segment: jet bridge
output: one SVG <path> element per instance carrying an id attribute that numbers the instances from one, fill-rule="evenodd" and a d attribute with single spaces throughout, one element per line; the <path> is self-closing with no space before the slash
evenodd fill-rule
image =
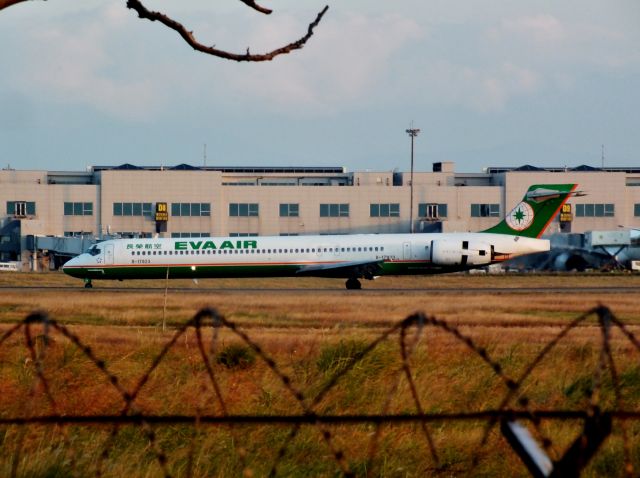
<path id="1" fill-rule="evenodd" d="M 96 237 L 90 236 L 65 237 L 55 236 L 42 236 L 28 235 L 26 238 L 26 250 L 31 253 L 31 258 L 30 269 L 34 271 L 46 266 L 48 261 L 48 268 L 53 270 L 57 269 L 69 259 L 80 254 L 92 245 L 99 241 Z M 48 260 L 42 258 L 48 258 Z"/>

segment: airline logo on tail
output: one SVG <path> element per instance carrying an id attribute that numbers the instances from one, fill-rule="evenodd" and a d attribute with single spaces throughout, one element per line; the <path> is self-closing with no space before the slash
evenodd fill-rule
<path id="1" fill-rule="evenodd" d="M 522 200 L 507 216 L 506 221 L 508 226 L 515 231 L 521 231 L 526 229 L 533 223 L 535 215 L 531 206 Z"/>
<path id="2" fill-rule="evenodd" d="M 559 211 L 562 206 L 570 197 L 584 195 L 576 190 L 577 184 L 546 184 L 531 186 L 520 202 L 507 215 L 504 220 L 495 226 L 482 232 L 522 236 L 536 238 L 541 236 L 551 221 Z"/>

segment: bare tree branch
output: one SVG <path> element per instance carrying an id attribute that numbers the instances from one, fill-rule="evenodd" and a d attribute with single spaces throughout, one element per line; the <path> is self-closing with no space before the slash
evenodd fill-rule
<path id="1" fill-rule="evenodd" d="M 325 6 L 317 15 L 314 21 L 308 25 L 307 33 L 299 39 L 284 46 L 263 54 L 251 54 L 248 47 L 245 53 L 234 53 L 215 48 L 215 45 L 207 46 L 199 42 L 195 37 L 192 31 L 188 31 L 183 25 L 161 12 L 150 11 L 138 0 L 127 0 L 127 8 L 135 10 L 140 18 L 147 19 L 151 21 L 158 21 L 169 28 L 177 32 L 194 50 L 220 58 L 242 62 L 252 62 L 269 61 L 277 56 L 290 53 L 295 50 L 302 49 L 313 34 L 315 28 L 322 19 L 329 7 Z M 257 11 L 264 14 L 271 14 L 272 10 L 261 6 L 254 0 L 239 0 L 244 4 Z M 0 10 L 28 1 L 29 0 L 0 0 Z"/>
<path id="2" fill-rule="evenodd" d="M 260 12 L 265 14 L 269 14 L 272 13 L 272 10 L 266 8 L 259 5 L 253 0 L 239 0 L 244 3 L 248 6 Z"/>
<path id="3" fill-rule="evenodd" d="M 21 3 L 26 1 L 28 0 L 0 0 L 0 10 L 2 10 L 16 4 Z M 240 0 L 243 1 L 245 0 Z"/>
<path id="4" fill-rule="evenodd" d="M 135 10 L 140 18 L 147 19 L 151 21 L 158 21 L 169 28 L 175 31 L 195 50 L 207 54 L 221 58 L 240 62 L 244 61 L 251 62 L 269 61 L 277 56 L 289 53 L 295 50 L 301 49 L 313 34 L 313 30 L 319 23 L 329 7 L 325 6 L 318 14 L 315 20 L 309 24 L 306 35 L 297 40 L 282 47 L 263 54 L 251 54 L 248 47 L 245 54 L 237 54 L 218 49 L 213 46 L 207 46 L 202 44 L 197 41 L 192 31 L 188 31 L 182 24 L 174 20 L 163 13 L 150 11 L 142 4 L 140 0 L 127 0 L 127 8 Z M 253 8 L 263 13 L 270 13 L 271 11 L 259 6 L 252 0 L 239 0 Z"/>

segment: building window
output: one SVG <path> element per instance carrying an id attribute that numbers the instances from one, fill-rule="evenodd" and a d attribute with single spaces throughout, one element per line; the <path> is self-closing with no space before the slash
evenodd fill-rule
<path id="1" fill-rule="evenodd" d="M 240 181 L 236 182 L 222 182 L 221 186 L 255 186 L 257 182 L 253 181 Z"/>
<path id="2" fill-rule="evenodd" d="M 640 204 L 636 203 L 635 205 L 634 203 L 634 216 L 636 217 L 640 217 Z"/>
<path id="3" fill-rule="evenodd" d="M 263 181 L 259 182 L 260 186 L 295 186 L 298 184 L 294 181 Z"/>
<path id="4" fill-rule="evenodd" d="M 83 216 L 87 215 L 89 216 L 93 215 L 93 203 L 89 202 L 64 202 L 64 215 L 69 216 Z"/>
<path id="5" fill-rule="evenodd" d="M 229 237 L 257 237 L 258 235 L 258 233 L 238 232 L 231 232 L 230 234 L 229 232 Z"/>
<path id="6" fill-rule="evenodd" d="M 152 237 L 152 233 L 148 232 L 138 232 L 126 231 L 122 231 L 120 232 L 116 232 L 115 235 L 120 237 L 121 238 L 150 238 Z"/>
<path id="7" fill-rule="evenodd" d="M 172 232 L 171 234 L 171 238 L 188 238 L 192 237 L 197 238 L 207 237 L 211 237 L 211 234 L 208 232 Z"/>
<path id="8" fill-rule="evenodd" d="M 427 203 L 420 203 L 418 206 L 418 215 L 420 218 L 433 219 L 447 218 L 448 209 L 447 204 Z"/>
<path id="9" fill-rule="evenodd" d="M 596 203 L 592 204 L 576 204 L 576 217 L 614 217 L 615 213 L 615 209 L 614 204 L 602 203 Z"/>
<path id="10" fill-rule="evenodd" d="M 349 217 L 349 204 L 320 204 L 320 217 Z"/>
<path id="11" fill-rule="evenodd" d="M 36 213 L 36 202 L 20 201 L 7 201 L 7 215 L 13 215 L 21 217 L 30 216 L 34 216 Z"/>
<path id="12" fill-rule="evenodd" d="M 471 204 L 471 217 L 500 217 L 500 209 L 499 204 Z"/>
<path id="13" fill-rule="evenodd" d="M 255 203 L 229 203 L 229 216 L 234 217 L 257 217 L 259 214 L 259 204 Z"/>
<path id="14" fill-rule="evenodd" d="M 296 233 L 281 233 L 278 235 L 283 236 L 297 236 L 300 234 Z"/>
<path id="15" fill-rule="evenodd" d="M 211 215 L 210 203 L 171 203 L 171 216 L 203 216 L 207 217 Z"/>
<path id="16" fill-rule="evenodd" d="M 400 205 L 397 203 L 391 203 L 389 204 L 370 204 L 370 217 L 400 217 Z"/>
<path id="17" fill-rule="evenodd" d="M 121 202 L 113 203 L 113 216 L 152 216 L 152 210 L 151 203 L 141 203 Z"/>
<path id="18" fill-rule="evenodd" d="M 295 203 L 296 204 L 289 204 L 281 203 L 280 206 L 280 217 L 298 217 L 299 215 L 299 204 Z"/>

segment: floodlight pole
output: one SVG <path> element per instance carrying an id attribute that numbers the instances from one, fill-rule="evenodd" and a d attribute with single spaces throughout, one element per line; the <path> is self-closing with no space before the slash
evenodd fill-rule
<path id="1" fill-rule="evenodd" d="M 406 133 L 410 135 L 411 141 L 411 159 L 410 182 L 410 233 L 414 233 L 413 208 L 413 194 L 414 172 L 414 139 L 420 131 L 420 129 L 412 128 L 406 130 Z"/>

